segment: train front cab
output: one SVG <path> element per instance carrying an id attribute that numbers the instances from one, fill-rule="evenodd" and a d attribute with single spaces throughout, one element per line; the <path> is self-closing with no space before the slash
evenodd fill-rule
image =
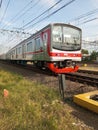
<path id="1" fill-rule="evenodd" d="M 76 64 L 77 61 L 81 61 L 81 29 L 71 25 L 63 24 L 53 24 L 51 27 L 51 39 L 50 39 L 51 41 L 48 40 L 47 49 L 48 55 L 50 56 L 51 60 L 51 62 L 48 62 L 47 65 L 49 69 L 56 73 L 65 73 L 74 72 L 78 70 L 78 66 Z M 51 42 L 51 46 L 50 44 Z"/>

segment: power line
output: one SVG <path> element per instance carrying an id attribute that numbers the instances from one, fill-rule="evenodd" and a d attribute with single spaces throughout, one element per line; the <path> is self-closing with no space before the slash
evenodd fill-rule
<path id="1" fill-rule="evenodd" d="M 37 19 L 41 17 L 43 15 L 49 11 L 62 1 L 63 0 L 60 0 L 57 2 L 52 6 L 39 15 L 29 22 L 25 24 L 22 28 L 26 27 L 28 25 L 33 22 Z"/>
<path id="2" fill-rule="evenodd" d="M 34 26 L 39 23 L 46 19 L 55 14 L 59 11 L 64 8 L 76 0 L 72 0 L 68 2 L 62 6 L 58 9 L 53 12 L 45 17 L 39 20 L 32 25 L 29 26 L 25 28 L 24 27 L 28 25 L 34 21 L 28 23 L 28 24 L 23 26 L 22 28 L 26 29 L 30 27 Z"/>
<path id="3" fill-rule="evenodd" d="M 69 22 L 78 21 L 84 18 L 87 19 L 88 16 L 92 17 L 90 16 L 98 12 L 98 8 L 95 9 L 90 11 L 77 17 L 72 19 L 73 20 L 69 20 L 68 24 Z"/>
<path id="4" fill-rule="evenodd" d="M 82 23 L 81 24 L 87 23 L 98 19 L 97 16 L 96 18 L 90 19 L 86 21 L 85 21 Z"/>
<path id="5" fill-rule="evenodd" d="M 0 29 L 0 32 L 4 32 L 17 33 L 25 34 L 32 35 L 30 33 L 22 31 L 12 30 Z"/>
<path id="6" fill-rule="evenodd" d="M 78 20 L 80 19 L 88 16 L 98 12 L 98 8 L 93 10 L 89 12 L 88 12 L 85 14 L 81 15 L 75 19 L 75 20 L 79 19 Z"/>
<path id="7" fill-rule="evenodd" d="M 21 9 L 20 12 L 23 12 L 24 9 L 25 11 L 26 7 L 30 6 L 28 5 L 32 5 L 31 4 L 34 0 L 32 0 L 27 4 L 25 5 L 27 6 L 23 6 L 25 7 Z M 6 24 L 3 28 L 3 29 L 0 30 L 5 31 L 16 33 L 14 32 L 18 33 L 16 34 L 20 33 L 20 31 L 7 30 L 4 29 L 5 26 L 6 28 Z M 17 14 L 21 14 L 21 13 L 18 12 L 15 17 L 14 16 L 11 20 L 11 22 L 15 20 L 15 19 L 21 17 Z M 21 31 L 21 35 L 22 34 L 25 34 L 32 35 L 23 31 Z M 37 5 L 37 3 L 41 0 L 38 0 L 35 4 L 34 3 L 32 7 L 36 7 L 34 6 Z M 30 10 L 30 9 L 29 7 L 29 9 L 24 12 L 25 13 L 27 13 L 25 12 Z M 14 39 L 13 37 L 11 41 Z M 24 14 L 22 14 L 22 15 L 23 15 Z M 15 22 L 14 21 L 14 23 L 15 23 Z"/>
<path id="8" fill-rule="evenodd" d="M 68 2 L 63 6 L 55 11 L 49 15 L 47 15 L 47 17 L 50 16 L 49 17 L 57 12 L 66 6 L 70 4 L 74 1 L 76 0 L 72 0 Z M 46 18 L 45 16 L 44 20 Z M 12 38 L 11 42 L 13 40 Z M 51 6 L 51 8 L 52 8 L 52 7 Z"/>
<path id="9" fill-rule="evenodd" d="M 46 7 L 47 1 L 48 0 L 44 1 L 44 2 L 40 4 L 39 8 L 40 10 L 37 10 L 37 15 L 40 11 L 40 13 L 43 11 L 44 11 L 44 7 Z M 37 16 L 36 15 L 34 11 L 31 15 L 32 16 L 29 15 L 26 19 L 32 18 L 33 15 Z M 51 5 L 52 6 L 54 3 Z M 42 8 L 43 10 L 41 11 Z M 63 0 L 61 0 L 61 1 L 62 1 Z"/>
<path id="10" fill-rule="evenodd" d="M 17 17 L 19 17 L 20 14 L 30 5 L 31 5 L 31 3 L 35 0 L 32 0 L 26 4 L 15 16 L 11 18 L 12 19 L 8 21 L 10 22 L 14 21 Z M 5 25 L 1 28 L 4 28 L 8 25 Z"/>
<path id="11" fill-rule="evenodd" d="M 18 21 L 20 17 L 22 17 L 29 11 L 33 8 L 38 4 L 40 0 L 37 0 L 36 4 L 35 2 L 34 4 L 35 5 L 33 5 L 29 8 L 23 13 L 19 15 L 18 15 L 17 19 L 15 16 L 16 19 L 13 20 L 14 23 Z"/>
<path id="12" fill-rule="evenodd" d="M 77 24 L 78 25 L 80 25 L 91 22 L 98 19 L 98 17 L 93 18 L 89 19 Z"/>
<path id="13" fill-rule="evenodd" d="M 47 10 L 45 11 L 48 11 L 54 7 L 63 0 L 60 0 L 51 7 Z M 22 13 L 24 8 L 25 10 L 25 7 L 27 7 L 30 3 L 30 6 L 33 0 L 31 0 L 26 6 L 22 9 Z M 16 20 L 14 19 L 16 18 L 21 17 L 17 14 L 15 18 L 14 18 L 10 20 L 12 21 Z M 38 4 L 36 3 L 39 2 L 39 0 L 32 6 L 36 7 L 34 5 Z M 46 13 L 44 10 L 43 14 Z M 28 11 L 30 9 L 29 7 Z M 4 25 L 3 29 L 5 27 Z M 27 10 L 24 12 L 25 13 Z M 42 15 L 42 14 L 41 13 L 41 15 Z M 18 16 L 18 17 L 17 17 L 17 16 Z"/>
<path id="14" fill-rule="evenodd" d="M 2 1 L 2 0 L 0 2 L 0 7 L 1 9 Z"/>
<path id="15" fill-rule="evenodd" d="M 4 40 L 7 41 L 7 45 L 11 44 L 12 42 L 14 45 L 14 41 L 18 40 L 16 39 L 19 38 L 18 41 L 19 42 L 29 37 L 30 35 L 31 37 L 31 34 L 23 31 L 21 30 L 22 31 L 16 30 L 12 30 L 0 29 L 0 35 L 2 39 L 2 35 L 4 38 L 3 39 L 4 42 Z M 1 38 L 0 40 L 2 41 L 2 40 Z M 5 36 L 6 37 L 4 37 L 4 36 Z M 13 38 L 13 36 L 14 36 L 14 37 Z M 1 42 L 1 43 L 2 43 L 2 42 Z"/>
<path id="16" fill-rule="evenodd" d="M 10 3 L 10 0 L 8 0 L 8 2 L 3 15 L 0 21 L 1 22 L 2 22 L 6 14 L 8 7 Z"/>

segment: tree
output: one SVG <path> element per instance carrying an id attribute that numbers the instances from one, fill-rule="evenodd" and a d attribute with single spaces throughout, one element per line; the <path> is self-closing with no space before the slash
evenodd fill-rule
<path id="1" fill-rule="evenodd" d="M 82 49 L 82 54 L 89 54 L 88 50 L 84 49 Z"/>
<path id="2" fill-rule="evenodd" d="M 98 57 L 98 52 L 94 51 L 93 51 L 90 56 L 90 60 L 93 61 L 91 60 L 96 60 L 97 55 Z"/>
<path id="3" fill-rule="evenodd" d="M 89 61 L 89 54 L 88 50 L 84 49 L 82 49 L 82 61 Z"/>

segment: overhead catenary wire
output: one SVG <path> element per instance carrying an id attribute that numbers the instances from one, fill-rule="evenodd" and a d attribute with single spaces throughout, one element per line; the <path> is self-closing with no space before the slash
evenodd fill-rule
<path id="1" fill-rule="evenodd" d="M 53 12 L 49 15 L 46 16 L 49 17 L 54 14 L 57 13 L 57 12 L 70 4 L 76 0 L 71 0 L 69 1 L 61 7 Z M 45 18 L 43 20 L 47 18 L 45 16 Z M 13 40 L 15 39 L 11 39 L 11 41 Z M 42 20 L 42 19 L 41 18 L 41 20 Z M 41 21 L 40 20 L 40 22 L 41 22 Z"/>
<path id="2" fill-rule="evenodd" d="M 23 17 L 26 13 L 36 6 L 39 2 L 41 0 L 37 0 L 33 5 L 24 12 L 21 14 L 17 16 L 19 17 L 14 17 L 16 18 L 12 20 L 14 23 L 18 21 L 19 19 L 19 18 Z"/>
<path id="3" fill-rule="evenodd" d="M 81 15 L 74 20 L 78 20 L 77 19 L 79 20 L 80 19 L 88 16 L 98 12 L 98 8 L 96 9 L 95 9 L 86 13 Z"/>
<path id="4" fill-rule="evenodd" d="M 98 19 L 97 17 L 90 19 L 83 22 L 80 24 L 84 24 Z"/>
<path id="5" fill-rule="evenodd" d="M 17 33 L 27 34 L 32 35 L 30 33 L 22 31 L 13 30 L 1 29 L 0 28 L 0 32 L 4 32 Z"/>
<path id="6" fill-rule="evenodd" d="M 19 14 L 20 16 L 22 12 L 30 5 L 31 5 L 31 3 L 35 0 L 32 0 L 29 2 L 20 10 L 19 11 L 16 15 L 11 18 L 8 22 L 12 22 L 16 19 L 17 19 L 18 16 L 19 18 Z M 1 28 L 5 28 L 7 25 L 5 25 Z"/>
<path id="7" fill-rule="evenodd" d="M 40 16 L 38 16 L 34 19 L 36 19 L 41 16 L 49 11 L 58 4 L 62 1 L 64 0 L 60 0 L 57 2 L 52 6 L 41 14 L 40 15 Z M 11 42 L 13 40 L 12 38 Z M 36 2 L 36 4 L 37 4 L 37 3 Z"/>
<path id="8" fill-rule="evenodd" d="M 10 33 L 11 34 L 11 37 L 7 39 L 7 45 L 10 45 L 11 43 L 14 43 L 15 44 L 13 41 L 16 41 L 17 36 L 19 37 L 20 40 L 18 40 L 19 43 L 21 41 L 29 37 L 30 36 L 32 35 L 30 33 L 24 32 L 23 31 L 18 31 L 16 30 L 14 31 L 14 30 L 5 30 L 5 29 L 0 29 L 1 34 L 5 35 L 3 33 L 9 34 Z M 13 36 L 12 34 L 14 34 Z M 4 32 L 2 33 L 2 32 Z"/>
<path id="9" fill-rule="evenodd" d="M 73 16 L 75 17 L 71 20 L 75 21 L 76 19 L 76 21 L 80 20 L 80 21 L 79 25 L 86 24 L 86 23 L 93 22 L 93 21 L 98 19 L 97 17 L 93 17 L 92 19 L 92 15 L 98 12 L 98 8 L 95 8 L 97 9 L 92 10 L 77 17 Z M 54 15 L 56 10 L 54 9 L 58 9 L 56 8 L 53 9 L 55 10 L 54 13 L 52 12 L 53 10 L 51 12 L 53 13 L 49 14 L 50 12 L 50 10 L 48 8 L 46 13 L 45 10 L 43 13 L 37 16 L 36 14 L 36 17 L 32 20 L 34 20 L 34 21 L 33 21 L 23 28 L 26 28 L 24 29 L 31 27 L 32 27 L 46 19 L 53 15 Z M 27 9 L 29 12 L 29 10 L 31 7 L 30 8 L 32 1 L 34 5 L 34 2 L 36 1 L 32 0 L 28 3 L 28 6 L 25 6 L 23 10 L 21 7 L 21 10 L 19 14 L 17 13 L 17 15 L 12 18 L 11 21 L 11 22 L 15 21 L 16 23 L 19 16 L 20 15 L 21 18 L 23 13 L 24 16 L 27 12 L 26 13 Z M 11 36 L 12 39 L 9 40 L 10 43 L 11 41 L 14 42 L 12 41 L 16 38 L 15 37 L 13 38 L 14 35 Z M 3 0 L 0 0 L 0 4 L 2 7 L 3 5 L 2 6 L 3 1 Z M 57 2 L 61 1 L 63 0 L 60 0 Z M 34 22 L 36 20 L 38 22 Z M 84 20 L 85 17 L 86 20 Z M 59 7 L 58 5 L 57 7 Z M 51 6 L 50 8 L 52 8 Z M 8 44 L 10 44 L 9 42 Z M 37 4 L 37 1 L 36 2 Z M 38 12 L 37 13 L 38 15 Z M 41 17 L 42 16 L 44 17 Z"/>
<path id="10" fill-rule="evenodd" d="M 68 23 L 76 21 L 82 22 L 81 21 L 84 23 L 83 21 L 89 17 L 87 16 L 92 17 L 91 15 L 96 14 L 94 13 L 98 13 L 98 8 L 95 9 L 90 11 L 79 16 L 68 21 Z M 88 21 L 90 20 L 85 20 Z"/>
<path id="11" fill-rule="evenodd" d="M 69 5 L 76 0 L 71 0 L 69 1 L 58 9 L 54 11 L 48 15 L 46 17 L 42 18 L 33 24 L 25 28 L 24 27 L 28 25 L 34 21 L 28 23 L 28 24 L 22 27 L 24 29 L 28 29 L 26 28 L 32 27 L 46 19 L 55 14 L 62 9 Z"/>
<path id="12" fill-rule="evenodd" d="M 0 24 L 2 22 L 6 14 L 9 4 L 10 4 L 10 0 L 8 0 L 8 2 L 4 12 L 2 18 L 1 16 Z"/>
<path id="13" fill-rule="evenodd" d="M 60 0 L 57 2 L 52 6 L 43 12 L 32 20 L 21 27 L 22 28 L 26 27 L 28 25 L 33 22 L 37 19 L 39 18 L 46 13 L 56 6 L 58 5 L 56 4 L 58 4 L 62 1 L 64 0 Z"/>
<path id="14" fill-rule="evenodd" d="M 0 2 L 0 7 L 1 9 L 2 1 L 2 0 Z"/>
<path id="15" fill-rule="evenodd" d="M 32 0 L 27 4 L 26 5 L 24 8 L 23 7 L 21 11 L 22 11 L 27 7 L 28 7 L 30 3 L 31 6 L 31 3 L 35 0 Z M 13 19 L 14 21 L 17 16 L 19 17 L 18 13 L 20 12 L 18 12 L 15 18 L 13 17 L 11 20 L 12 23 Z M 27 33 L 23 31 L 19 33 L 24 34 L 32 35 L 29 33 Z M 35 3 L 34 3 L 32 7 L 36 7 L 34 6 L 41 0 L 39 0 Z M 14 40 L 15 36 L 14 34 L 14 39 L 13 37 L 10 41 Z M 14 31 L 12 32 L 17 32 L 18 33 L 20 31 Z M 6 27 L 5 25 L 2 30 L 4 31 L 4 27 Z M 11 32 L 13 31 L 11 30 L 7 30 Z M 29 7 L 28 11 L 30 9 Z M 26 11 L 25 10 L 25 12 L 26 12 Z"/>
<path id="16" fill-rule="evenodd" d="M 18 13 L 19 13 L 20 15 L 22 11 L 27 7 L 30 5 L 31 5 L 31 3 L 35 0 L 31 0 L 29 3 L 24 6 L 25 7 L 21 9 L 20 12 L 20 14 L 19 12 L 17 13 L 15 17 L 14 16 L 11 20 L 12 23 L 12 19 L 13 20 L 18 17 L 17 16 L 19 16 Z M 27 33 L 23 31 L 19 33 L 24 34 L 25 34 L 32 35 L 28 33 Z M 20 31 L 7 30 L 11 32 L 13 31 L 13 33 L 16 32 L 18 33 Z M 13 37 L 10 41 L 14 40 L 15 36 L 14 34 L 14 39 Z M 2 30 L 4 30 L 4 27 L 6 27 L 6 24 L 3 28 Z M 39 1 L 41 0 L 37 0 Z M 37 2 L 36 1 L 36 3 L 37 3 Z M 34 3 L 34 5 L 35 5 L 35 4 Z"/>

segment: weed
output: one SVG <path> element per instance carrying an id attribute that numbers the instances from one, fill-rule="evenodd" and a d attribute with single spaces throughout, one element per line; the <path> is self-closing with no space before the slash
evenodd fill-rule
<path id="1" fill-rule="evenodd" d="M 9 73 L 10 72 L 2 71 L 0 69 L 0 130 L 79 130 L 78 126 L 73 125 L 73 122 L 76 122 L 76 118 L 75 120 L 70 114 L 68 110 L 67 108 L 66 110 L 66 105 L 62 103 L 59 97 L 58 91 L 55 89 L 46 87 L 46 86 L 33 82 L 31 82 L 18 75 Z M 6 98 L 3 97 L 3 89 L 5 89 L 6 88 L 9 92 L 9 96 Z"/>

